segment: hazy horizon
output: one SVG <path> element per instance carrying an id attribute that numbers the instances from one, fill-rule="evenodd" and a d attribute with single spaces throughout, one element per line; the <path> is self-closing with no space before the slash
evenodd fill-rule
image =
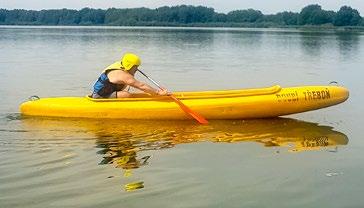
<path id="1" fill-rule="evenodd" d="M 364 3 L 360 0 L 335 1 L 329 0 L 320 0 L 316 1 L 306 0 L 291 0 L 290 2 L 279 0 L 261 1 L 257 2 L 253 0 L 245 0 L 237 2 L 230 0 L 223 1 L 213 0 L 208 0 L 204 1 L 200 0 L 190 0 L 184 1 L 178 0 L 174 1 L 158 0 L 154 1 L 142 0 L 136 2 L 117 0 L 119 1 L 106 0 L 102 1 L 98 0 L 80 0 L 76 2 L 69 0 L 54 0 L 50 1 L 32 0 L 15 0 L 11 1 L 5 0 L 0 0 L 0 8 L 7 9 L 22 9 L 31 10 L 54 9 L 60 9 L 64 8 L 71 9 L 81 9 L 87 7 L 105 9 L 114 7 L 117 8 L 136 8 L 140 7 L 155 8 L 163 6 L 173 6 L 185 4 L 185 5 L 202 6 L 210 7 L 214 8 L 216 12 L 221 12 L 226 13 L 230 11 L 241 9 L 246 9 L 250 8 L 258 10 L 265 14 L 273 14 L 284 11 L 300 12 L 302 8 L 310 4 L 320 4 L 324 10 L 329 10 L 338 11 L 340 7 L 346 5 L 358 10 L 362 14 L 364 14 Z"/>

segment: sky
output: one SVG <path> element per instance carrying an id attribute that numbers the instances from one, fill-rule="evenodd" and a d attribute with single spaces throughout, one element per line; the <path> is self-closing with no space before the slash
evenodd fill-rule
<path id="1" fill-rule="evenodd" d="M 214 8 L 216 12 L 221 12 L 226 13 L 233 10 L 253 8 L 261 11 L 265 14 L 274 14 L 278 12 L 285 11 L 299 12 L 305 6 L 312 4 L 317 4 L 321 5 L 323 9 L 338 11 L 342 5 L 347 5 L 358 10 L 363 17 L 364 11 L 364 0 L 318 0 L 314 1 L 310 0 L 75 0 L 0 0 L 0 8 L 9 9 L 29 9 L 33 10 L 50 9 L 59 9 L 63 8 L 76 9 L 80 9 L 85 7 L 106 9 L 111 7 L 120 8 L 134 8 L 139 7 L 156 8 L 162 6 L 171 6 L 184 4 L 189 5 L 200 5 Z"/>

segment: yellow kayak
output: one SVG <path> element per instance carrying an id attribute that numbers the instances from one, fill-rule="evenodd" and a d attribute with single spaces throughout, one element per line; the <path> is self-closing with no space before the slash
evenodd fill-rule
<path id="1" fill-rule="evenodd" d="M 188 92 L 177 92 L 173 94 L 187 106 L 207 119 L 239 119 L 262 118 L 275 117 L 314 110 L 334 105 L 344 102 L 349 96 L 349 92 L 346 88 L 338 86 L 307 86 L 283 88 L 278 85 L 266 88 L 216 91 Z M 146 94 L 136 94 L 131 98 L 105 99 L 93 99 L 89 97 L 65 97 L 43 98 L 28 101 L 21 104 L 20 110 L 23 115 L 38 116 L 94 118 L 151 119 L 163 120 L 176 119 L 190 119 L 170 97 L 166 96 L 150 96 Z"/>

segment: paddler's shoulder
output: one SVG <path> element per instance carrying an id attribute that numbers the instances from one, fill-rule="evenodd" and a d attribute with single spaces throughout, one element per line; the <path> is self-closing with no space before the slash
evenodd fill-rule
<path id="1" fill-rule="evenodd" d="M 112 64 L 106 67 L 104 70 L 105 73 L 112 70 L 119 70 L 123 71 L 120 69 L 124 69 L 123 68 L 120 61 L 116 61 L 118 62 L 115 62 Z"/>

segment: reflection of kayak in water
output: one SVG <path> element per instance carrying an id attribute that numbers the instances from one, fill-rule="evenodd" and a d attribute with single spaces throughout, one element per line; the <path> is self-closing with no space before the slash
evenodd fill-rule
<path id="1" fill-rule="evenodd" d="M 236 132 L 232 134 L 227 133 L 217 136 L 215 141 L 222 142 L 229 142 L 252 141 L 264 144 L 265 147 L 282 146 L 291 147 L 290 151 L 294 152 L 306 150 L 318 150 L 321 148 L 330 146 L 345 145 L 348 143 L 348 139 L 346 135 L 338 131 L 334 131 L 332 127 L 326 126 L 320 126 L 316 123 L 312 123 L 291 119 L 285 119 L 273 119 L 265 121 L 255 120 L 245 124 L 243 128 L 246 131 Z"/>
<path id="2" fill-rule="evenodd" d="M 264 144 L 265 147 L 280 146 L 290 146 L 292 151 L 311 150 L 317 150 L 324 147 L 343 145 L 348 144 L 348 139 L 346 135 L 334 130 L 329 126 L 321 126 L 317 124 L 286 118 L 247 120 L 219 120 L 211 121 L 209 125 L 205 126 L 195 125 L 186 121 L 140 121 L 136 122 L 132 120 L 101 120 L 97 121 L 89 120 L 82 120 L 31 118 L 26 118 L 21 120 L 25 128 L 41 133 L 45 133 L 64 132 L 64 138 L 81 132 L 95 136 L 97 145 L 104 150 L 99 153 L 110 155 L 101 163 L 109 163 L 122 155 L 126 157 L 118 163 L 120 167 L 131 168 L 135 168 L 144 161 L 135 161 L 137 151 L 169 148 L 179 144 L 208 141 L 217 143 L 222 142 L 234 143 L 235 142 L 256 142 Z"/>
<path id="3" fill-rule="evenodd" d="M 114 120 L 100 120 L 96 121 L 88 119 L 66 119 L 27 117 L 21 120 L 24 132 L 29 132 L 31 143 L 52 148 L 50 145 L 54 144 L 54 148 L 58 150 L 59 144 L 73 145 L 76 143 L 80 144 L 80 139 L 92 144 L 96 143 L 97 153 L 103 157 L 99 161 L 99 165 L 110 164 L 124 173 L 125 182 L 123 182 L 125 191 L 133 191 L 144 188 L 144 182 L 134 170 L 154 162 L 157 158 L 150 158 L 151 151 L 168 148 L 172 148 L 180 144 L 200 142 L 212 142 L 216 145 L 230 143 L 223 147 L 229 152 L 229 146 L 244 142 L 255 142 L 265 144 L 261 146 L 269 148 L 273 146 L 284 148 L 288 147 L 290 151 L 317 150 L 337 147 L 349 143 L 346 135 L 334 130 L 329 126 L 321 126 L 317 124 L 292 119 L 282 118 L 258 120 L 212 120 L 209 125 L 197 125 L 188 121 L 156 121 Z"/>
<path id="4" fill-rule="evenodd" d="M 237 119 L 274 117 L 308 111 L 322 108 L 334 105 L 343 102 L 348 98 L 349 94 L 348 90 L 342 87 L 334 86 L 308 86 L 285 88 L 281 88 L 279 85 L 268 88 L 216 91 L 196 92 L 176 92 L 175 96 L 181 100 L 184 104 L 208 119 Z M 138 94 L 131 98 L 107 99 L 93 99 L 86 97 L 71 97 L 43 98 L 25 102 L 20 106 L 20 110 L 23 115 L 40 116 L 69 117 L 107 118 L 168 120 L 175 119 L 189 119 L 186 115 L 173 100 L 165 96 L 157 97 L 151 97 L 145 94 Z"/>

